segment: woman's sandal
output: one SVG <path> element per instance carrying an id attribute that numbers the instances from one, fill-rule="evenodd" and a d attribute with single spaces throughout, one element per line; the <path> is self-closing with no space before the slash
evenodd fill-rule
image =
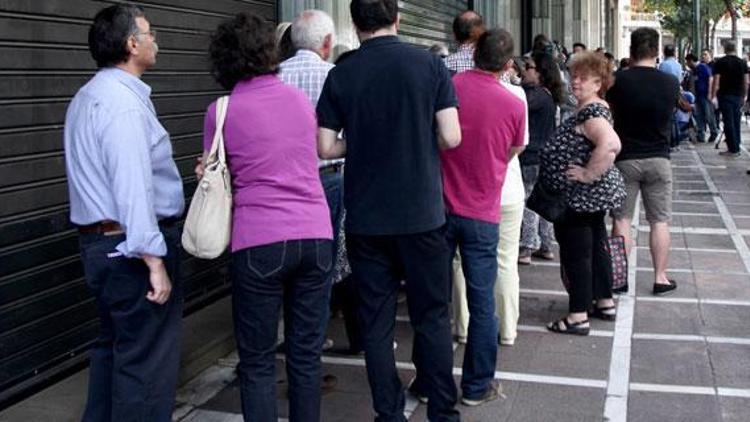
<path id="1" fill-rule="evenodd" d="M 602 320 L 609 321 L 616 321 L 616 306 L 604 307 L 595 307 L 588 314 L 592 316 Z"/>
<path id="2" fill-rule="evenodd" d="M 546 328 L 550 331 L 558 333 L 567 334 L 580 335 L 584 336 L 589 334 L 590 327 L 588 326 L 589 320 L 580 321 L 575 323 L 568 321 L 567 317 L 564 317 L 557 320 L 547 324 Z"/>

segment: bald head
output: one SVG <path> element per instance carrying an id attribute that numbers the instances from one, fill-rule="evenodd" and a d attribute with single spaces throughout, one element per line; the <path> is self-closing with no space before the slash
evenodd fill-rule
<path id="1" fill-rule="evenodd" d="M 453 30 L 455 38 L 460 44 L 471 43 L 475 43 L 485 30 L 483 21 L 480 15 L 473 11 L 465 11 L 456 17 L 453 22 Z"/>

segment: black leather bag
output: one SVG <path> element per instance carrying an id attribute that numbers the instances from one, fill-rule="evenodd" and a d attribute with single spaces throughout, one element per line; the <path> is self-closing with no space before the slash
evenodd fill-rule
<path id="1" fill-rule="evenodd" d="M 561 221 L 566 211 L 567 205 L 565 194 L 561 192 L 556 192 L 551 190 L 539 181 L 534 186 L 532 191 L 526 203 L 527 208 L 533 211 L 546 220 L 553 223 Z"/>

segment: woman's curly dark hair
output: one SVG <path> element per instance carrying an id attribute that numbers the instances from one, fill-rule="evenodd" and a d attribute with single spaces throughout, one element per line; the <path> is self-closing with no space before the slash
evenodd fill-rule
<path id="1" fill-rule="evenodd" d="M 274 74 L 278 72 L 279 59 L 275 43 L 275 30 L 273 26 L 255 14 L 243 12 L 220 24 L 212 36 L 209 51 L 212 67 L 211 73 L 220 85 L 230 90 L 240 81 L 267 74 Z"/>
<path id="2" fill-rule="evenodd" d="M 541 52 L 536 52 L 532 55 L 532 59 L 536 67 L 536 70 L 539 74 L 539 84 L 548 89 L 552 96 L 554 101 L 557 105 L 561 104 L 565 101 L 564 94 L 563 84 L 559 68 L 553 56 L 547 53 Z"/>

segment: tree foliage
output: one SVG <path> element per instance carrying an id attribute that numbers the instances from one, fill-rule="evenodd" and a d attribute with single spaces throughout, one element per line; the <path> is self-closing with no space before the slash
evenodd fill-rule
<path id="1" fill-rule="evenodd" d="M 694 22 L 693 0 L 643 0 L 638 11 L 650 13 L 660 12 L 662 28 L 671 32 L 678 39 L 691 39 Z M 700 0 L 701 18 L 701 31 L 704 37 L 708 37 L 708 22 L 712 20 L 716 23 L 727 14 L 732 18 L 733 38 L 736 31 L 736 19 L 739 11 L 744 17 L 750 15 L 750 2 L 746 0 Z"/>

